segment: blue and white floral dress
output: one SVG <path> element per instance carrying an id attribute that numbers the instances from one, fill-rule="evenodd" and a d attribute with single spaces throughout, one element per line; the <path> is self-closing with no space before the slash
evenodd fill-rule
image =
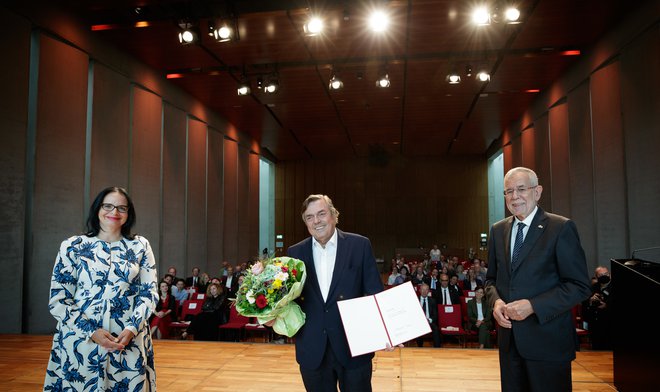
<path id="1" fill-rule="evenodd" d="M 153 350 L 148 320 L 158 301 L 155 259 L 148 240 L 138 236 L 131 240 L 126 238 L 111 243 L 83 235 L 72 237 L 62 242 L 55 264 L 51 281 L 49 308 L 57 323 L 43 391 L 150 391 L 156 389 Z M 136 336 L 121 352 L 109 352 L 90 338 L 99 327 L 118 335 L 125 329 L 131 330 Z"/>

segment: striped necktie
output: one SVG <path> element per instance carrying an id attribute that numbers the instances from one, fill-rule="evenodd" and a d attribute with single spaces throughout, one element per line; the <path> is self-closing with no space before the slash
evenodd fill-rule
<path id="1" fill-rule="evenodd" d="M 519 255 L 523 244 L 523 230 L 526 225 L 522 222 L 518 222 L 517 227 L 518 228 L 516 236 L 513 250 L 512 255 L 512 261 L 511 263 L 513 267 L 518 260 Z"/>

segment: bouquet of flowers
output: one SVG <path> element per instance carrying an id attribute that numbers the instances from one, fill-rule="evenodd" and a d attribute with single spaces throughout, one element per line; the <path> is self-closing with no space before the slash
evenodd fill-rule
<path id="1" fill-rule="evenodd" d="M 276 320 L 272 326 L 276 333 L 290 337 L 296 334 L 305 322 L 305 315 L 301 308 L 293 300 L 300 296 L 306 279 L 305 265 L 303 261 L 288 257 L 278 257 L 257 262 L 247 272 L 236 294 L 235 305 L 239 314 L 248 317 L 256 317 L 261 324 Z"/>

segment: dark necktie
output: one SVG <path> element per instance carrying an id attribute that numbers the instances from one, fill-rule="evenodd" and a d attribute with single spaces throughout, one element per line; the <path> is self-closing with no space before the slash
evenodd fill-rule
<path id="1" fill-rule="evenodd" d="M 427 298 L 423 297 L 422 300 L 422 305 L 425 311 L 425 314 L 427 319 L 429 318 L 429 314 Z"/>
<path id="2" fill-rule="evenodd" d="M 512 267 L 518 260 L 519 255 L 523 244 L 523 230 L 526 225 L 522 222 L 518 222 L 517 226 L 518 228 L 516 236 L 513 250 L 512 255 Z"/>
<path id="3" fill-rule="evenodd" d="M 447 305 L 447 289 L 445 288 L 442 289 L 443 297 L 443 304 L 446 305 Z"/>

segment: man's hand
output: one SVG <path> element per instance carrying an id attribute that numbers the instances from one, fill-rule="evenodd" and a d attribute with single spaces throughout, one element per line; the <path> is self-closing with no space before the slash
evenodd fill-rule
<path id="1" fill-rule="evenodd" d="M 507 306 L 505 302 L 498 298 L 495 302 L 493 310 L 493 316 L 499 325 L 504 328 L 511 328 L 512 324 L 506 311 Z"/>
<path id="2" fill-rule="evenodd" d="M 395 347 L 391 346 L 387 341 L 386 344 L 386 348 L 381 351 L 389 352 L 393 352 L 396 347 L 401 348 L 405 347 L 404 346 L 403 344 L 400 344 Z"/>
<path id="3" fill-rule="evenodd" d="M 514 320 L 520 321 L 525 319 L 535 312 L 534 311 L 530 301 L 526 299 L 522 299 L 506 304 L 505 311 L 509 319 Z"/>
<path id="4" fill-rule="evenodd" d="M 104 329 L 99 328 L 92 334 L 91 338 L 95 343 L 109 351 L 118 351 L 124 349 L 125 345 L 121 343 L 119 338 L 114 336 L 108 331 Z"/>

